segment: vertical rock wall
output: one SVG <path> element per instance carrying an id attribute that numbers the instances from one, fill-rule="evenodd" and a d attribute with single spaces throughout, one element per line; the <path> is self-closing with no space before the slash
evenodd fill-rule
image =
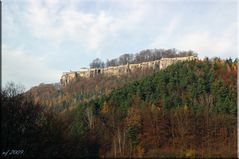
<path id="1" fill-rule="evenodd" d="M 90 78 L 95 77 L 98 75 L 102 74 L 110 76 L 115 75 L 115 76 L 119 76 L 123 74 L 127 74 L 127 73 L 136 71 L 136 70 L 155 69 L 164 69 L 170 65 L 180 61 L 193 60 L 197 59 L 197 57 L 193 56 L 190 56 L 186 57 L 167 58 L 163 58 L 160 60 L 145 62 L 137 64 L 131 64 L 121 65 L 113 67 L 102 68 L 80 69 L 80 71 L 76 71 L 64 72 L 60 80 L 61 84 L 64 86 L 71 82 L 72 81 L 74 81 L 79 78 Z"/>

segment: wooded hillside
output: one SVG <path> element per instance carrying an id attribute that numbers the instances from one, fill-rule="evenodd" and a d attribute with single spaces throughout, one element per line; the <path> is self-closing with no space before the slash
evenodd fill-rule
<path id="1" fill-rule="evenodd" d="M 216 58 L 210 60 L 206 58 L 202 60 L 182 62 L 172 65 L 165 69 L 158 72 L 148 72 L 148 74 L 136 74 L 132 77 L 110 78 L 99 77 L 83 81 L 76 82 L 63 89 L 57 85 L 42 85 L 25 94 L 15 92 L 13 85 L 0 93 L 3 101 L 2 111 L 4 115 L 2 122 L 2 145 L 7 148 L 25 150 L 25 157 L 33 156 L 48 157 L 150 157 L 207 157 L 237 157 L 237 60 L 223 60 Z M 33 98 L 28 97 L 31 92 Z"/>

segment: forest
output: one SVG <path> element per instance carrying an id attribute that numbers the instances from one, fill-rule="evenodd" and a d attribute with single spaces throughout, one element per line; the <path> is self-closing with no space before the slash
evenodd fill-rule
<path id="1" fill-rule="evenodd" d="M 124 157 L 187 158 L 193 157 L 200 158 L 237 158 L 237 68 L 238 60 L 214 58 L 206 58 L 202 60 L 179 62 L 159 71 L 148 70 L 144 72 L 137 72 L 131 76 L 113 77 L 106 77 L 100 76 L 93 79 L 83 79 L 75 82 L 64 88 L 56 84 L 43 84 L 36 87 L 27 92 L 23 92 L 19 86 L 10 82 L 1 92 L 1 101 L 2 121 L 1 128 L 2 132 L 1 139 L 3 150 L 2 156 L 9 156 L 8 150 L 21 151 L 23 157 L 103 157 L 109 158 L 116 157 Z"/>

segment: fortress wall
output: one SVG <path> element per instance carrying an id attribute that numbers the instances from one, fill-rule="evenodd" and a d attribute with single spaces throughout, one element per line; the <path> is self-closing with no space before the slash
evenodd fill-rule
<path id="1" fill-rule="evenodd" d="M 77 74 L 80 72 L 74 71 L 69 71 L 71 72 L 66 72 L 62 75 L 61 80 L 61 84 L 65 85 L 69 83 L 71 81 L 77 78 Z"/>
<path id="2" fill-rule="evenodd" d="M 77 77 L 84 78 L 90 78 L 95 77 L 98 75 L 103 74 L 109 76 L 113 76 L 111 75 L 118 76 L 129 73 L 129 72 L 133 72 L 137 70 L 143 70 L 141 71 L 148 69 L 164 69 L 170 65 L 180 61 L 193 60 L 197 59 L 197 57 L 193 56 L 189 56 L 187 57 L 165 58 L 163 58 L 159 60 L 152 61 L 139 63 L 140 64 L 131 64 L 121 65 L 113 67 L 101 68 L 89 68 L 91 69 L 86 68 L 84 69 L 80 69 L 80 71 L 77 71 L 63 72 L 63 74 L 61 77 L 61 84 L 64 85 L 68 84 L 68 83 L 77 79 Z"/>

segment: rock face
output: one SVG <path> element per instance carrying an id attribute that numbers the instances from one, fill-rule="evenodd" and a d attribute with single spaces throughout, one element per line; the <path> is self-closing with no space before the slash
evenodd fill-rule
<path id="1" fill-rule="evenodd" d="M 113 67 L 99 68 L 89 68 L 81 69 L 78 71 L 63 72 L 63 74 L 61 77 L 60 81 L 63 86 L 64 86 L 71 82 L 72 81 L 82 78 L 92 78 L 96 76 L 101 74 L 109 76 L 118 76 L 139 70 L 152 69 L 164 69 L 170 65 L 180 61 L 193 60 L 197 59 L 197 57 L 193 56 L 188 56 L 186 57 L 167 58 L 163 58 L 159 60 L 152 61 L 139 63 L 140 64 L 131 64 L 121 65 Z"/>

